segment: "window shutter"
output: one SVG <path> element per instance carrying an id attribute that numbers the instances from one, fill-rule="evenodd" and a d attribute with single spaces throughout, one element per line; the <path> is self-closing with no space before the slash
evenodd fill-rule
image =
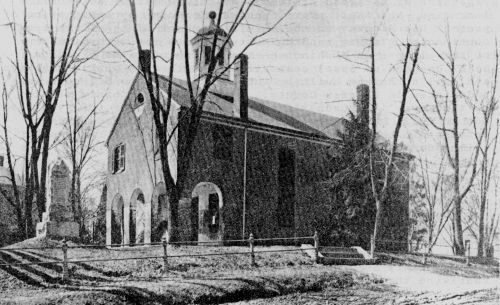
<path id="1" fill-rule="evenodd" d="M 115 157 L 115 152 L 116 148 L 114 148 L 111 153 L 110 156 L 110 165 L 111 165 L 109 170 L 111 174 L 115 172 L 115 163 L 114 165 Z"/>

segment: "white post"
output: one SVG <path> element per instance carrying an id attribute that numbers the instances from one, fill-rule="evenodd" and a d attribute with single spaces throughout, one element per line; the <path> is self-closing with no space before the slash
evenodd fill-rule
<path id="1" fill-rule="evenodd" d="M 472 265 L 470 263 L 470 240 L 466 240 L 465 242 L 466 252 L 466 265 L 468 266 Z"/>
<path id="2" fill-rule="evenodd" d="M 319 240 L 318 233 L 316 230 L 314 233 L 313 239 L 314 238 L 314 257 L 315 263 L 318 263 L 319 261 Z"/>
<path id="3" fill-rule="evenodd" d="M 63 282 L 67 280 L 68 278 L 68 268 L 67 257 L 67 253 L 68 247 L 66 239 L 63 239 L 63 243 L 62 247 L 63 255 L 62 274 L 62 278 Z"/>
<path id="4" fill-rule="evenodd" d="M 251 253 L 251 266 L 256 266 L 255 258 L 254 247 L 254 237 L 252 233 L 250 233 L 249 240 L 250 249 Z"/>
<path id="5" fill-rule="evenodd" d="M 373 259 L 374 257 L 375 241 L 375 239 L 373 233 L 371 236 L 370 243 L 370 254 Z"/>

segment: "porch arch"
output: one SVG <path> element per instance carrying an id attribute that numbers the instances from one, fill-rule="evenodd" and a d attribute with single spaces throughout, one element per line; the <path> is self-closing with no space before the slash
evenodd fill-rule
<path id="1" fill-rule="evenodd" d="M 197 241 L 222 241 L 223 237 L 224 225 L 222 214 L 223 202 L 223 196 L 221 190 L 216 184 L 209 182 L 201 182 L 195 186 L 192 192 L 191 209 L 191 215 L 192 235 L 194 240 L 197 236 Z"/>
<path id="2" fill-rule="evenodd" d="M 124 203 L 123 198 L 120 194 L 116 194 L 112 200 L 111 217 L 111 244 L 116 245 L 123 244 L 124 238 Z"/>
<path id="3" fill-rule="evenodd" d="M 130 201 L 129 220 L 129 242 L 130 246 L 140 243 L 144 243 L 145 239 L 146 207 L 145 197 L 143 192 L 139 187 L 133 191 Z"/>
<path id="4" fill-rule="evenodd" d="M 164 237 L 168 239 L 168 219 L 169 209 L 168 198 L 166 192 L 166 188 L 164 183 L 160 181 L 155 187 L 153 191 L 151 202 L 151 242 L 160 242 L 162 239 Z"/>

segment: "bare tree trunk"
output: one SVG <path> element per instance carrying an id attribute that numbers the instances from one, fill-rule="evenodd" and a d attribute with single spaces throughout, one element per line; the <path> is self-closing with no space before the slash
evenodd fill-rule
<path id="1" fill-rule="evenodd" d="M 379 200 L 375 199 L 376 210 L 374 226 L 373 233 L 373 238 L 374 242 L 373 245 L 373 249 L 371 249 L 372 254 L 373 253 L 375 252 L 377 243 L 376 242 L 378 237 L 379 237 L 382 219 L 383 211 L 382 212 L 383 207 L 382 202 Z"/>
<path id="2" fill-rule="evenodd" d="M 481 166 L 480 170 L 481 174 L 480 179 L 480 199 L 478 233 L 478 251 L 477 256 L 481 257 L 484 256 L 486 248 L 485 242 L 486 226 L 485 222 L 486 212 L 489 200 L 490 192 L 491 176 L 495 169 L 495 162 L 497 149 L 499 130 L 499 119 L 496 120 L 496 129 L 493 129 L 494 115 L 497 110 L 498 101 L 496 98 L 496 91 L 498 76 L 499 58 L 497 42 L 495 40 L 495 66 L 493 74 L 493 80 L 491 85 L 490 96 L 487 95 L 486 102 L 482 107 L 481 112 L 483 120 L 484 147 L 480 149 L 482 158 Z M 474 114 L 474 131 L 476 135 L 477 144 L 481 147 L 482 143 L 478 140 L 478 131 L 476 125 L 476 117 Z M 494 130 L 495 134 L 491 134 Z M 476 102 L 478 99 L 476 96 Z"/>
<path id="3" fill-rule="evenodd" d="M 453 166 L 454 172 L 454 193 L 455 197 L 454 202 L 455 207 L 453 220 L 454 222 L 454 246 L 458 255 L 461 255 L 465 253 L 465 249 L 463 239 L 461 203 L 460 178 L 460 168 L 459 145 L 458 113 L 457 104 L 455 70 L 455 63 L 453 59 L 451 62 L 451 82 L 452 98 L 453 124 L 454 152 L 454 162 Z"/>
<path id="4" fill-rule="evenodd" d="M 395 156 L 397 152 L 399 135 L 405 114 L 405 110 L 408 94 L 414 73 L 418 60 L 420 45 L 416 46 L 415 51 L 411 54 L 412 45 L 408 43 L 405 46 L 405 57 L 403 63 L 403 69 L 401 78 L 402 82 L 402 91 L 401 102 L 397 120 L 393 135 L 391 147 L 387 160 L 383 160 L 383 155 L 381 160 L 386 161 L 383 173 L 381 187 L 377 182 L 379 178 L 375 165 L 374 154 L 381 149 L 375 148 L 376 135 L 376 104 L 375 91 L 373 92 L 372 103 L 372 130 L 370 150 L 370 177 L 373 196 L 375 200 L 376 212 L 373 234 L 373 241 L 371 247 L 371 254 L 375 253 L 377 239 L 380 232 L 380 228 L 382 221 L 384 205 L 388 195 L 389 185 L 392 181 L 392 174 Z M 375 65 L 374 42 L 374 37 L 371 38 L 372 80 L 372 89 L 375 85 Z M 408 71 L 408 65 L 410 68 L 409 73 Z"/>

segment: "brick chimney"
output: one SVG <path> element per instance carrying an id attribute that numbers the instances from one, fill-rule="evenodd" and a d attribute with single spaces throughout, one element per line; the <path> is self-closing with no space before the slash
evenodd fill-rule
<path id="1" fill-rule="evenodd" d="M 360 118 L 362 123 L 367 126 L 368 126 L 369 122 L 369 91 L 370 89 L 368 85 L 364 84 L 361 84 L 356 87 L 357 92 L 356 107 L 357 111 L 356 115 Z"/>
<path id="2" fill-rule="evenodd" d="M 144 69 L 145 66 L 149 71 L 151 68 L 151 51 L 147 49 L 142 49 L 144 50 L 140 50 L 139 55 L 139 68 L 141 69 L 141 73 Z"/>
<path id="3" fill-rule="evenodd" d="M 244 54 L 239 54 L 235 63 L 234 78 L 234 85 L 233 108 L 233 115 L 244 120 L 248 120 L 248 56 Z"/>

